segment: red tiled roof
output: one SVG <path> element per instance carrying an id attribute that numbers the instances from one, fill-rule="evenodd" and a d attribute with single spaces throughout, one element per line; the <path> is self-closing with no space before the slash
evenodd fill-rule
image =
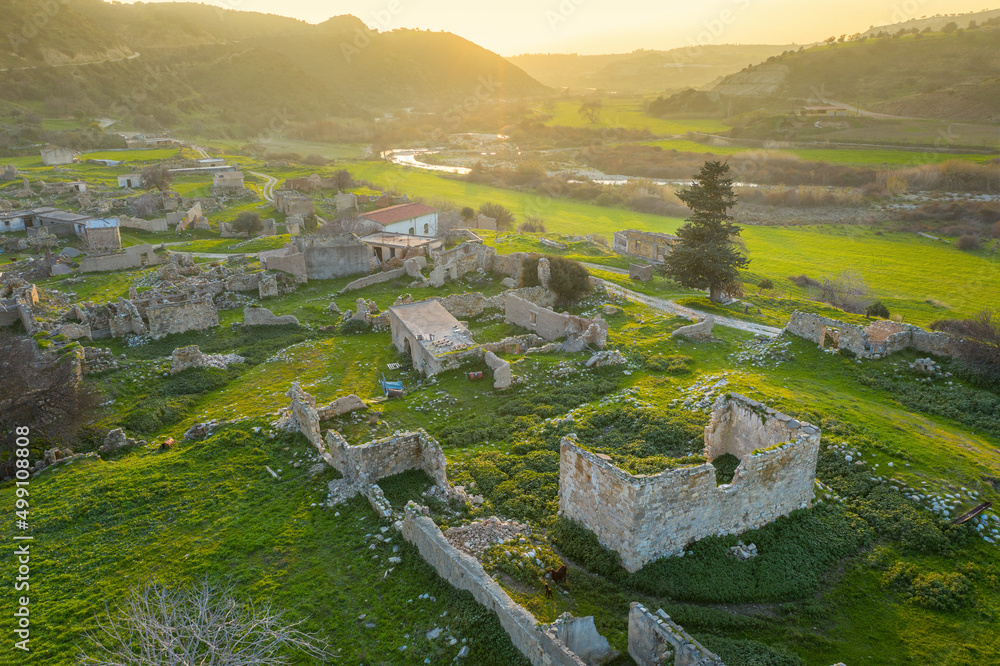
<path id="1" fill-rule="evenodd" d="M 388 207 L 363 214 L 359 217 L 370 220 L 384 226 L 412 219 L 437 212 L 434 208 L 418 203 L 407 203 Z"/>

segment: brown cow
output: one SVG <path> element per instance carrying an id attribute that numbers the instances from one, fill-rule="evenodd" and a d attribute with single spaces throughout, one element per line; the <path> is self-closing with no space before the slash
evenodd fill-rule
<path id="1" fill-rule="evenodd" d="M 545 572 L 550 575 L 554 583 L 565 583 L 567 576 L 567 569 L 566 564 L 557 569 L 549 569 Z"/>

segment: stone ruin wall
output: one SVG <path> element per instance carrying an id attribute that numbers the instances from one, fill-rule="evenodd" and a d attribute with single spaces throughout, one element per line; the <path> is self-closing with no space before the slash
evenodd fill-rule
<path id="1" fill-rule="evenodd" d="M 155 340 L 173 333 L 180 333 L 192 330 L 201 330 L 214 327 L 219 325 L 218 313 L 211 299 L 206 298 L 186 302 L 149 305 L 147 309 L 147 315 L 149 322 L 149 333 Z"/>
<path id="2" fill-rule="evenodd" d="M 471 592 L 476 601 L 497 614 L 501 624 L 516 648 L 535 666 L 584 666 L 585 662 L 574 654 L 545 627 L 541 626 L 532 614 L 513 600 L 485 571 L 478 560 L 452 546 L 431 519 L 421 515 L 416 507 L 408 505 L 403 520 L 396 523 L 397 528 L 408 542 L 416 546 L 422 558 L 436 570 L 438 574 L 456 588 Z"/>
<path id="3" fill-rule="evenodd" d="M 630 607 L 628 633 L 628 651 L 638 666 L 664 666 L 669 663 L 678 666 L 725 666 L 721 659 L 695 640 L 661 610 L 654 614 L 639 602 L 632 602 Z"/>
<path id="4" fill-rule="evenodd" d="M 823 346 L 828 331 L 838 348 L 845 348 L 862 358 L 878 358 L 909 348 L 920 352 L 950 357 L 956 353 L 957 340 L 948 334 L 928 331 L 916 326 L 878 319 L 865 328 L 818 315 L 796 311 L 792 315 L 785 330 L 793 334 Z"/>
<path id="5" fill-rule="evenodd" d="M 819 451 L 820 429 L 801 423 L 747 398 L 733 394 L 718 400 L 705 435 L 705 454 L 710 459 L 729 452 L 742 459 L 730 484 L 717 486 L 714 466 L 710 463 L 667 470 L 655 475 L 631 475 L 615 466 L 609 457 L 587 451 L 568 438 L 562 440 L 560 462 L 560 513 L 594 532 L 602 544 L 618 552 L 626 569 L 632 573 L 654 559 L 680 553 L 688 544 L 710 535 L 737 534 L 761 526 L 809 504 L 814 496 L 815 469 Z"/>
<path id="6" fill-rule="evenodd" d="M 379 479 L 413 469 L 421 469 L 434 479 L 435 485 L 447 490 L 446 460 L 440 445 L 423 430 L 401 433 L 357 446 L 350 445 L 334 430 L 327 430 L 326 442 L 334 465 L 349 481 L 357 483 L 376 483 Z"/>
<path id="7" fill-rule="evenodd" d="M 577 336 L 586 334 L 592 343 L 601 348 L 605 347 L 608 325 L 602 318 L 586 319 L 573 315 L 557 313 L 550 309 L 541 307 L 508 291 L 504 300 L 505 318 L 507 322 L 525 328 L 550 341 L 566 336 Z"/>
<path id="8" fill-rule="evenodd" d="M 391 270 L 372 274 L 358 279 L 351 282 L 344 287 L 340 292 L 345 292 L 362 289 L 377 284 L 390 281 L 404 277 L 407 273 L 404 267 Z"/>

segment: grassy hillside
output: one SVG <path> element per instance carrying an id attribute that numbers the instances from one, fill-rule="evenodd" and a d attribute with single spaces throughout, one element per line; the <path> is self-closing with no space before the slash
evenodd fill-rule
<path id="1" fill-rule="evenodd" d="M 44 29 L 24 29 L 38 16 L 37 3 L 15 0 L 0 7 L 0 42 L 11 47 L 0 52 L 0 83 L 0 101 L 23 113 L 41 112 L 49 116 L 108 116 L 126 120 L 139 129 L 176 126 L 178 119 L 223 118 L 231 134 L 278 132 L 288 120 L 367 115 L 369 111 L 428 105 L 439 109 L 475 96 L 480 101 L 546 94 L 547 88 L 498 55 L 449 33 L 402 30 L 385 33 L 372 32 L 357 18 L 343 15 L 316 26 L 277 16 L 233 11 L 192 4 L 110 4 L 94 0 L 74 0 L 53 4 L 54 10 L 44 16 Z M 64 68 L 48 65 L 78 63 Z"/>
<path id="2" fill-rule="evenodd" d="M 722 81 L 714 89 L 720 93 L 750 96 L 764 95 L 786 99 L 836 101 L 853 104 L 858 103 L 865 109 L 897 115 L 994 122 L 1000 122 L 1000 67 L 994 55 L 1000 47 L 1000 26 L 985 26 L 972 30 L 876 38 L 825 45 L 777 56 Z"/>
<path id="3" fill-rule="evenodd" d="M 569 54 L 528 54 L 507 58 L 544 84 L 554 88 L 569 88 L 573 90 L 586 90 L 615 91 L 621 93 L 651 93 L 706 85 L 717 78 L 781 53 L 788 46 L 768 45 L 727 45 L 707 45 L 697 48 L 686 47 L 664 51 L 640 50 L 627 54 L 587 55 Z"/>

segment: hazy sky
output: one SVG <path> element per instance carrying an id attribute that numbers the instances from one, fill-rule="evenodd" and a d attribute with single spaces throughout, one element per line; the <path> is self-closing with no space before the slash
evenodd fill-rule
<path id="1" fill-rule="evenodd" d="M 984 0 L 499 0 L 208 0 L 204 3 L 242 10 L 280 14 L 318 23 L 338 14 L 354 14 L 372 27 L 387 31 L 400 27 L 450 31 L 506 56 L 529 52 L 561 52 L 594 53 L 627 52 L 640 48 L 665 49 L 692 44 L 753 43 L 785 44 L 814 42 L 833 35 L 863 31 L 872 25 L 882 25 L 930 15 L 984 10 Z"/>

